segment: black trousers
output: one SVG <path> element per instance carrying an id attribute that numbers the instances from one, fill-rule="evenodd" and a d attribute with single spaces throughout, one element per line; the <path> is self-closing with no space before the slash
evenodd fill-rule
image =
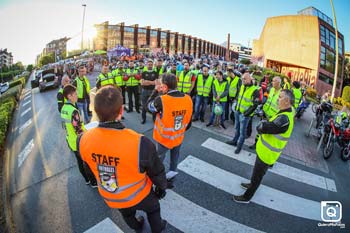
<path id="1" fill-rule="evenodd" d="M 252 175 L 250 183 L 251 185 L 245 192 L 243 195 L 244 195 L 244 197 L 250 200 L 253 196 L 261 183 L 262 180 L 266 172 L 269 167 L 269 165 L 265 163 L 260 159 L 258 155 L 257 154 L 255 164 L 254 166 Z"/>
<path id="2" fill-rule="evenodd" d="M 160 205 L 159 200 L 156 196 L 152 189 L 148 195 L 148 196 L 138 204 L 134 206 L 129 208 L 119 209 L 125 221 L 129 227 L 135 230 L 140 230 L 142 227 L 135 217 L 136 211 L 139 210 L 146 212 L 148 221 L 149 221 L 151 227 L 152 233 L 160 233 L 161 231 L 161 226 L 162 220 L 160 214 Z"/>
<path id="3" fill-rule="evenodd" d="M 118 86 L 121 88 L 123 100 L 123 104 L 125 104 L 125 100 L 126 86 Z"/>
<path id="4" fill-rule="evenodd" d="M 140 106 L 139 95 L 139 87 L 137 86 L 127 86 L 128 98 L 129 104 L 128 102 L 129 110 L 130 111 L 134 110 L 133 109 L 133 103 L 132 96 L 134 96 L 135 104 L 136 111 L 139 111 Z"/>
<path id="5" fill-rule="evenodd" d="M 90 182 L 89 181 L 93 184 L 96 184 L 96 179 L 90 169 L 84 162 L 81 158 L 78 152 L 76 151 L 73 152 L 76 158 L 78 165 L 79 170 L 81 174 L 84 178 L 86 182 Z"/>
<path id="6" fill-rule="evenodd" d="M 141 92 L 142 111 L 142 120 L 145 120 L 146 119 L 147 107 L 147 102 L 149 98 L 153 91 L 154 90 L 142 89 Z M 156 114 L 152 114 L 153 118 L 153 120 L 155 120 Z"/>

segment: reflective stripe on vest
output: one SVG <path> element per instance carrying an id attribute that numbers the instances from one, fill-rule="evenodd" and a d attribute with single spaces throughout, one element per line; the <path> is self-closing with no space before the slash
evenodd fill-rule
<path id="1" fill-rule="evenodd" d="M 240 78 L 236 76 L 232 79 L 234 80 L 231 80 L 229 88 L 229 97 L 231 97 L 235 98 L 237 94 L 238 85 L 239 79 Z"/>
<path id="2" fill-rule="evenodd" d="M 184 76 L 184 72 L 183 70 L 180 74 L 178 82 L 177 87 L 178 90 L 184 93 L 188 93 L 191 88 L 192 83 L 191 76 L 191 71 L 188 71 L 185 77 Z"/>
<path id="3" fill-rule="evenodd" d="M 227 81 L 224 81 L 220 83 L 219 82 L 216 78 L 213 82 L 213 83 L 217 96 L 221 96 L 225 90 L 227 85 Z M 227 102 L 227 95 L 225 96 L 221 98 L 220 97 L 220 102 Z M 215 95 L 214 97 L 213 95 L 213 100 L 216 101 Z"/>
<path id="4" fill-rule="evenodd" d="M 66 140 L 70 149 L 73 151 L 75 151 L 77 150 L 76 145 L 77 135 L 75 130 L 72 124 L 72 115 L 75 110 L 78 111 L 78 115 L 79 114 L 79 110 L 74 106 L 70 103 L 65 103 L 62 108 L 61 111 L 61 119 L 63 128 L 66 130 Z"/>
<path id="5" fill-rule="evenodd" d="M 78 76 L 76 79 L 75 78 L 77 85 L 77 89 L 78 99 L 82 99 L 83 97 L 84 89 L 83 91 L 84 86 L 83 81 L 85 84 L 87 95 L 89 95 L 90 91 L 90 85 L 89 80 L 85 77 L 87 76 L 84 76 L 82 81 Z"/>
<path id="6" fill-rule="evenodd" d="M 138 86 L 140 82 L 140 80 L 138 80 L 133 76 L 131 76 L 126 82 L 126 86 Z M 130 67 L 129 70 L 128 68 L 126 72 L 129 76 L 130 75 L 134 74 L 135 75 L 139 73 L 137 69 L 135 68 L 131 71 Z"/>
<path id="7" fill-rule="evenodd" d="M 123 80 L 124 70 L 122 69 L 123 70 L 117 69 L 116 69 L 112 72 L 112 76 L 113 75 L 115 80 L 114 80 L 116 85 L 120 87 L 121 86 L 125 86 L 125 81 Z"/>
<path id="8" fill-rule="evenodd" d="M 104 199 L 108 206 L 112 208 L 128 208 L 136 205 L 142 201 L 149 193 L 152 187 L 152 183 L 146 172 L 140 173 L 139 162 L 139 154 L 141 139 L 141 134 L 129 129 L 119 129 L 98 127 L 87 131 L 83 135 L 79 143 L 79 149 L 82 159 L 87 163 L 97 180 L 99 193 Z"/>
<path id="9" fill-rule="evenodd" d="M 277 160 L 285 147 L 292 133 L 294 125 L 294 113 L 293 111 L 291 112 L 287 112 L 279 113 L 272 117 L 269 121 L 271 122 L 276 118 L 281 115 L 285 115 L 287 116 L 289 120 L 289 124 L 288 129 L 285 133 L 279 134 L 262 134 L 259 138 L 256 146 L 256 150 L 259 157 L 263 162 L 269 165 L 274 164 Z"/>
<path id="10" fill-rule="evenodd" d="M 238 96 L 236 110 L 237 110 L 241 113 L 244 114 L 244 112 L 248 110 L 254 104 L 253 99 L 253 94 L 257 89 L 257 87 L 253 85 L 249 86 L 242 85 Z M 253 117 L 254 111 L 249 115 Z"/>
<path id="11" fill-rule="evenodd" d="M 294 104 L 294 108 L 297 109 L 300 103 L 302 95 L 300 88 L 296 89 L 298 88 L 293 88 L 292 91 L 293 89 L 294 99 L 295 97 L 294 102 L 295 100 Z"/>
<path id="12" fill-rule="evenodd" d="M 268 119 L 269 119 L 275 115 L 276 115 L 279 110 L 278 104 L 278 100 L 281 88 L 276 93 L 275 88 L 271 88 L 269 93 L 268 98 L 266 102 L 263 106 L 263 110 Z"/>
<path id="13" fill-rule="evenodd" d="M 163 109 L 162 114 L 158 113 L 154 125 L 153 136 L 154 140 L 161 144 L 167 148 L 171 149 L 181 144 L 182 143 L 187 126 L 191 120 L 193 105 L 190 96 L 186 95 L 182 97 L 174 97 L 167 94 L 160 96 L 162 103 Z"/>
<path id="14" fill-rule="evenodd" d="M 64 96 L 63 99 L 64 100 L 61 100 L 57 99 L 58 104 L 59 103 L 62 103 L 63 104 L 67 102 L 67 100 Z M 58 92 L 59 93 L 61 93 L 63 97 L 63 88 L 61 87 Z"/>
<path id="15" fill-rule="evenodd" d="M 210 74 L 207 78 L 204 84 L 203 80 L 203 74 L 199 74 L 197 80 L 197 95 L 207 97 L 209 96 L 212 86 L 213 80 L 213 78 Z"/>
<path id="16" fill-rule="evenodd" d="M 112 84 L 113 86 L 114 82 L 114 79 L 111 73 L 109 73 L 106 75 L 102 73 L 100 73 L 98 77 L 98 79 L 100 82 L 101 87 L 105 86 L 106 85 Z"/>

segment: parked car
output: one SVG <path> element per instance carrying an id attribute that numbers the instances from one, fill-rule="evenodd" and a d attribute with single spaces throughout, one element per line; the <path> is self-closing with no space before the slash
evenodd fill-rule
<path id="1" fill-rule="evenodd" d="M 0 93 L 2 94 L 8 90 L 9 88 L 9 83 L 7 82 L 3 83 L 1 83 L 0 86 Z"/>
<path id="2" fill-rule="evenodd" d="M 41 73 L 41 76 L 39 80 L 39 91 L 41 92 L 48 88 L 52 87 L 55 88 L 59 87 L 58 78 L 55 74 L 53 69 L 49 70 L 46 70 Z"/>

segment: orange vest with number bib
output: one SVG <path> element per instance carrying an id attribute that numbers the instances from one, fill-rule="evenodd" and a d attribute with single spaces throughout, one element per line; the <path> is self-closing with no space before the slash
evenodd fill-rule
<path id="1" fill-rule="evenodd" d="M 152 185 L 150 178 L 144 173 L 139 173 L 139 148 L 141 135 L 129 129 L 114 129 L 99 127 L 86 131 L 81 138 L 79 143 L 80 153 L 83 160 L 87 163 L 97 180 L 99 193 L 104 199 L 108 206 L 112 208 L 126 208 L 134 206 L 141 202 L 150 192 Z"/>
<path id="2" fill-rule="evenodd" d="M 154 140 L 161 144 L 169 149 L 171 149 L 181 144 L 183 140 L 186 129 L 191 120 L 193 105 L 192 101 L 189 95 L 186 95 L 182 97 L 174 97 L 166 94 L 160 97 L 162 102 L 163 109 L 162 113 L 157 114 L 154 126 L 153 135 Z"/>

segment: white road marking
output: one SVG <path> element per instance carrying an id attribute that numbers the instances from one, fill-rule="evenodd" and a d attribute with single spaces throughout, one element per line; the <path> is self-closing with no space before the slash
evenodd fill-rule
<path id="1" fill-rule="evenodd" d="M 261 184 L 251 201 L 259 205 L 284 213 L 295 216 L 313 220 L 321 221 L 320 214 L 320 202 L 306 199 L 293 195 L 262 185 Z M 194 157 L 190 155 L 178 165 L 178 169 L 202 181 L 226 192 L 236 195 L 241 195 L 244 191 L 240 186 L 240 182 L 248 182 L 248 180 L 244 178 L 219 168 Z"/>
<path id="2" fill-rule="evenodd" d="M 32 119 L 30 119 L 24 123 L 19 129 L 19 134 L 21 134 L 28 126 L 32 124 Z"/>
<path id="3" fill-rule="evenodd" d="M 31 98 L 31 95 L 26 95 L 23 100 L 25 100 Z"/>
<path id="4" fill-rule="evenodd" d="M 331 179 L 318 175 L 296 168 L 286 165 L 282 163 L 276 162 L 272 169 L 268 169 L 269 172 L 283 176 L 315 187 L 335 192 L 337 192 L 335 181 Z M 235 159 L 244 163 L 249 164 L 254 166 L 256 155 L 247 151 L 243 150 L 238 154 L 234 154 L 234 150 L 232 146 L 212 138 L 208 138 L 202 145 L 204 147 L 211 150 L 231 158 Z"/>
<path id="5" fill-rule="evenodd" d="M 161 202 L 161 216 L 178 229 L 184 232 L 199 232 L 203 233 L 216 232 L 220 233 L 243 232 L 262 232 L 255 229 L 231 220 L 219 215 L 204 208 L 194 203 L 171 190 L 167 190 L 167 194 L 165 198 Z"/>
<path id="6" fill-rule="evenodd" d="M 31 107 L 30 107 L 21 113 L 21 117 L 22 117 L 31 110 Z"/>
<path id="7" fill-rule="evenodd" d="M 85 233 L 123 233 L 123 231 L 109 218 L 105 218 L 105 219 L 92 227 L 84 232 Z"/>
<path id="8" fill-rule="evenodd" d="M 31 140 L 25 147 L 18 156 L 18 168 L 20 168 L 34 147 L 34 141 L 32 138 Z"/>
<path id="9" fill-rule="evenodd" d="M 22 107 L 23 107 L 29 104 L 30 102 L 31 104 L 31 100 L 29 100 L 23 104 Z"/>

